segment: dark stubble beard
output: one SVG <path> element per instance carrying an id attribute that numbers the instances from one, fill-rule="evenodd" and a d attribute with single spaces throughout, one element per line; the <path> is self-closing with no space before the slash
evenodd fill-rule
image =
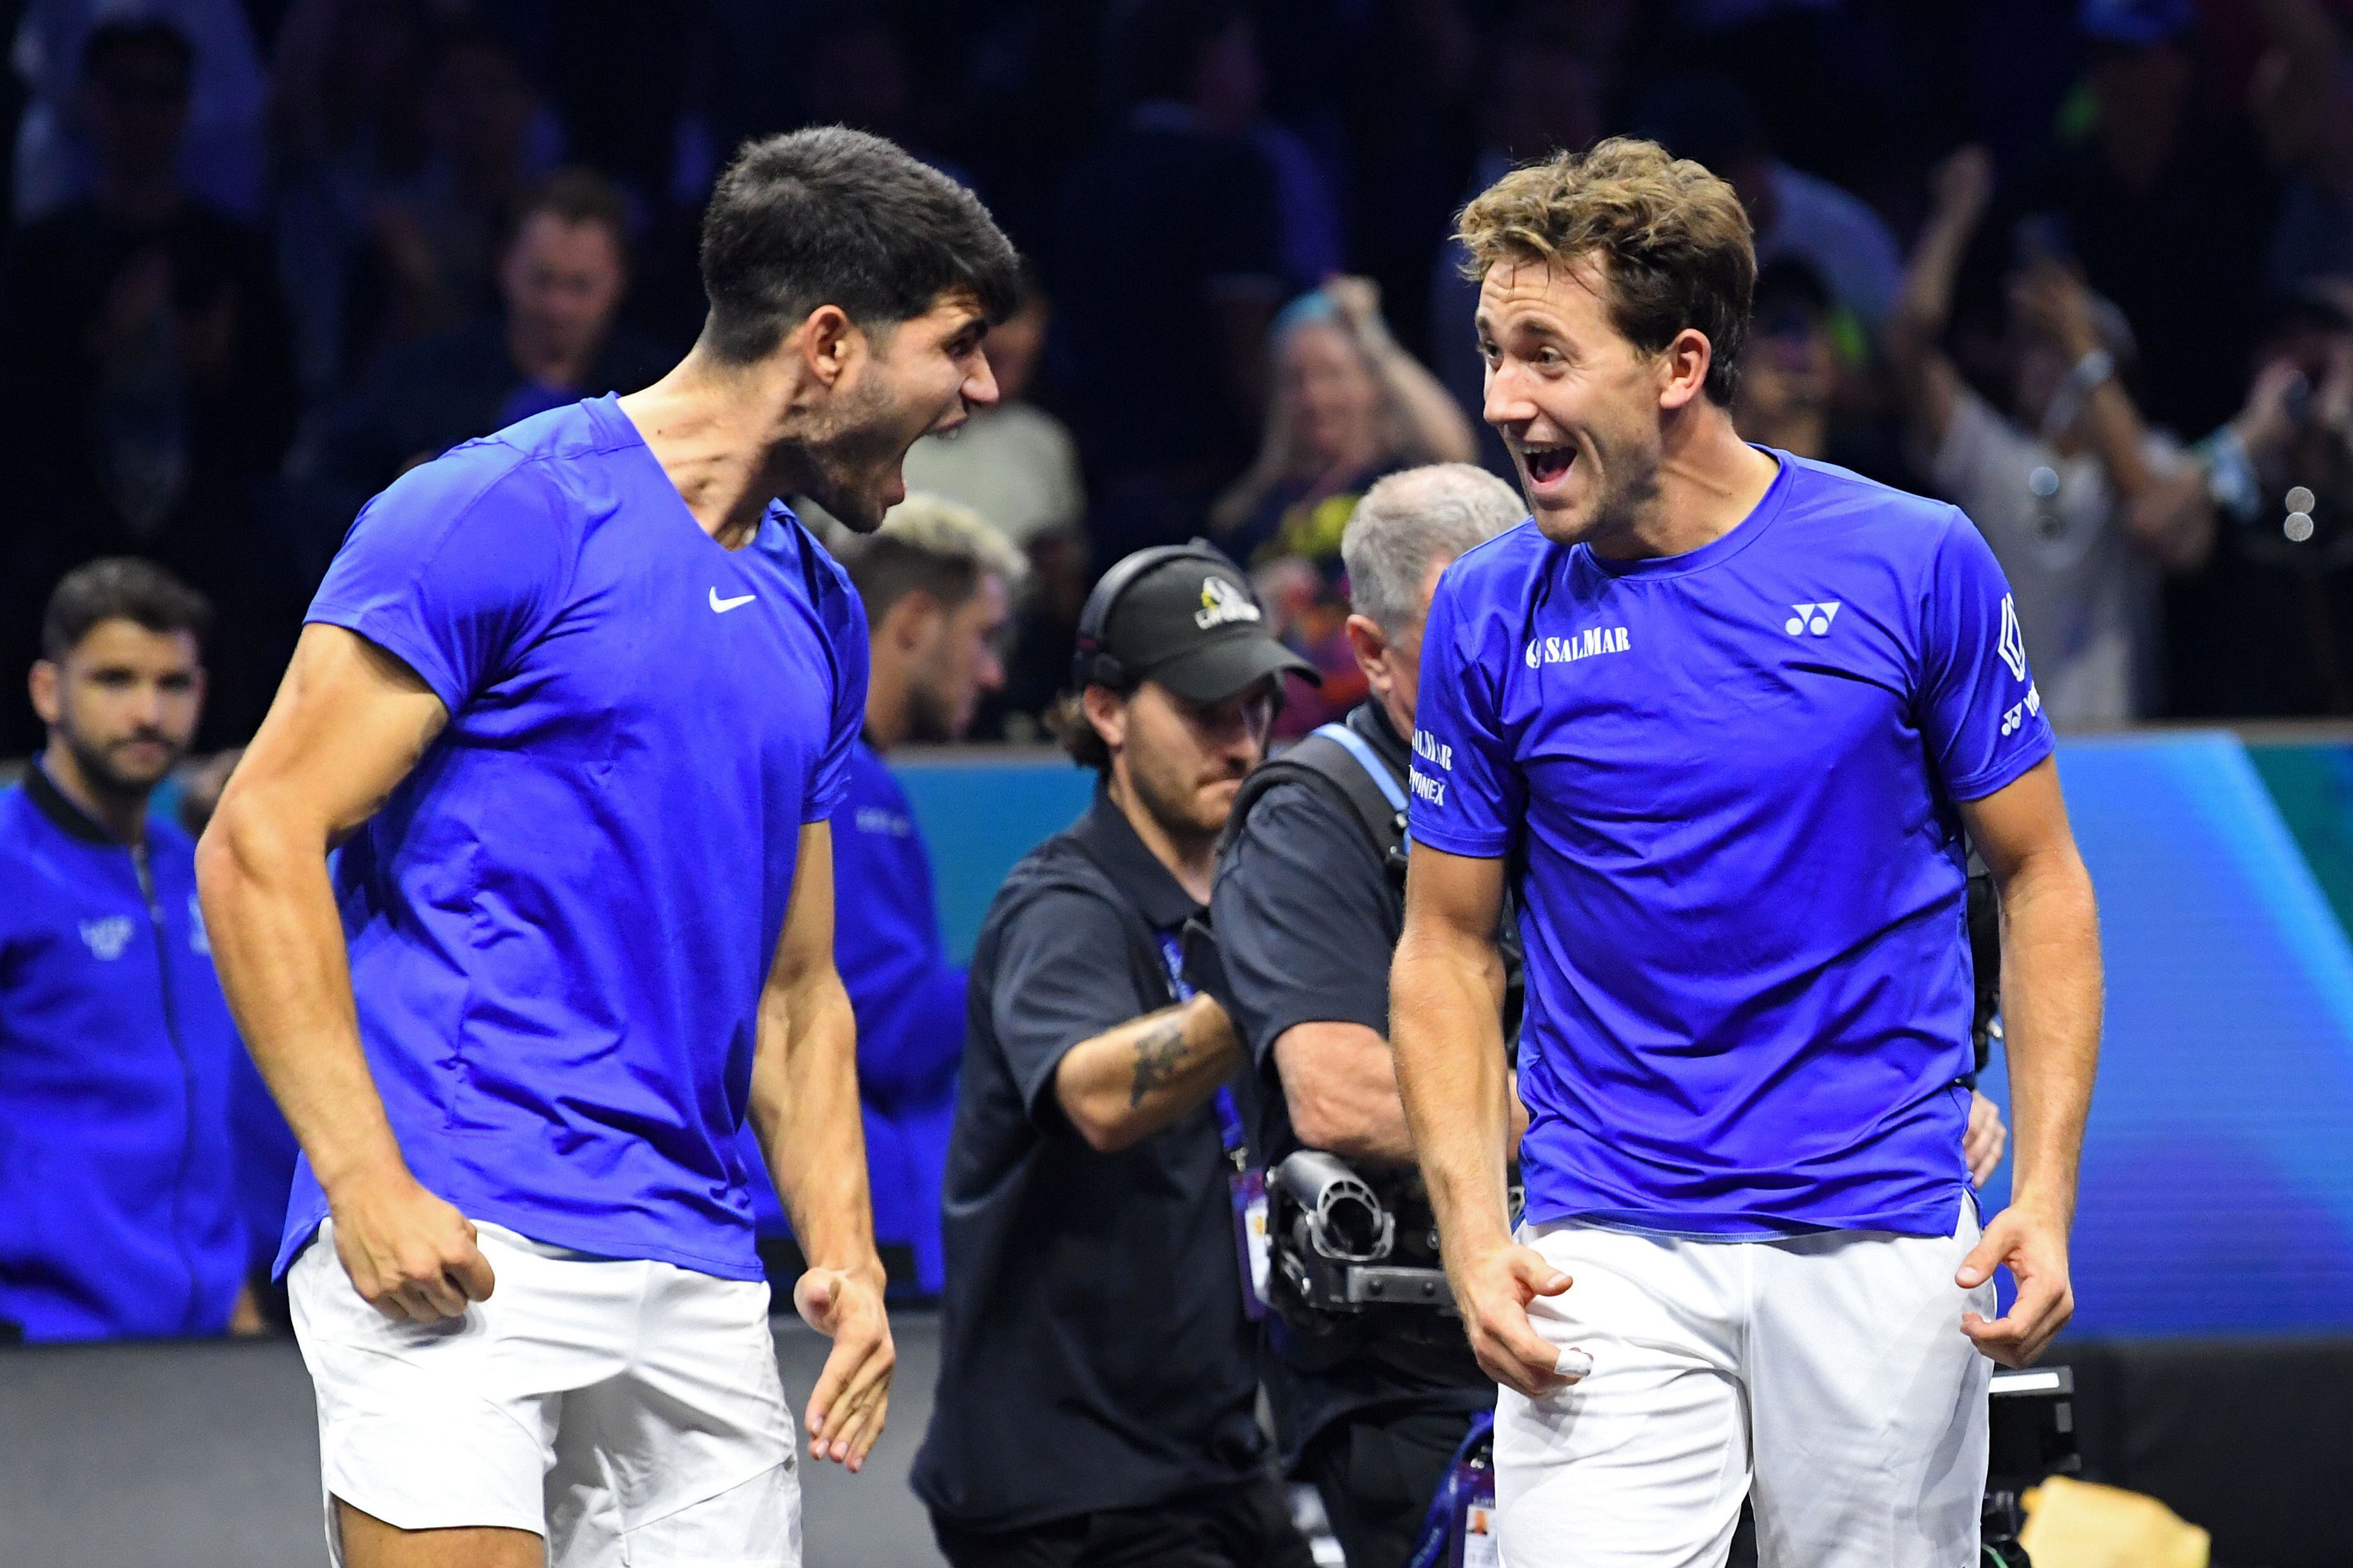
<path id="1" fill-rule="evenodd" d="M 1176 845 L 1193 848 L 1215 840 L 1224 829 L 1225 822 L 1204 825 L 1198 816 L 1199 783 L 1195 778 L 1164 778 L 1158 770 L 1131 763 L 1128 774 L 1138 804 Z"/>
<path id="2" fill-rule="evenodd" d="M 896 411 L 880 388 L 870 384 L 839 411 L 832 428 L 826 436 L 811 438 L 805 449 L 812 474 L 805 489 L 808 498 L 855 533 L 872 534 L 883 521 L 880 502 L 880 484 L 866 482 L 893 467 L 911 442 L 903 441 Z"/>
<path id="3" fill-rule="evenodd" d="M 908 742 L 919 744 L 945 744 L 957 740 L 952 702 L 925 677 L 920 677 L 908 686 L 906 721 Z"/>
<path id="4" fill-rule="evenodd" d="M 114 765 L 111 746 L 95 746 L 61 726 L 58 732 L 82 777 L 94 792 L 117 802 L 132 803 L 144 800 L 185 754 L 185 747 L 173 745 L 165 737 L 144 731 L 125 738 L 119 745 L 139 741 L 154 741 L 166 746 L 165 761 L 152 779 L 131 777 Z"/>

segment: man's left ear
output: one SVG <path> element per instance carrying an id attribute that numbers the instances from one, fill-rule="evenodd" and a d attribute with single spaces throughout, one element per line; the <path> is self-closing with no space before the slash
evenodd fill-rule
<path id="1" fill-rule="evenodd" d="M 831 389 L 871 350 L 864 333 L 838 305 L 818 306 L 803 323 L 803 353 L 807 367 L 821 384 Z"/>
<path id="2" fill-rule="evenodd" d="M 1665 410 L 1678 410 L 1704 395 L 1708 373 L 1713 362 L 1713 346 L 1707 336 L 1694 328 L 1680 330 L 1662 353 L 1662 363 L 1666 378 L 1660 394 L 1660 406 Z"/>

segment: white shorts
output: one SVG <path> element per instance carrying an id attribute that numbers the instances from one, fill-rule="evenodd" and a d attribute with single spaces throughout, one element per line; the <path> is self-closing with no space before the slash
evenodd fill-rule
<path id="1" fill-rule="evenodd" d="M 1974 1205 L 1966 1202 L 1956 1236 L 1944 1239 L 1843 1231 L 1762 1243 L 1694 1240 L 1637 1234 L 1567 1222 L 1523 1228 L 1521 1238 L 1575 1279 L 1566 1294 L 1535 1301 L 1530 1319 L 1545 1339 L 1590 1354 L 1592 1374 L 1538 1402 L 1502 1390 L 1494 1429 L 1499 1544 L 1510 1568 L 1716 1568 L 1725 1562 L 1744 1494 L 1753 1496 L 1762 1568 L 1976 1568 L 1987 1452 L 1989 1363 L 1959 1329 L 1965 1309 L 1995 1315 L 1993 1286 L 1964 1292 L 1953 1276 L 1979 1235 Z"/>
<path id="2" fill-rule="evenodd" d="M 798 1567 L 801 1532 L 794 1428 L 776 1370 L 766 1283 L 727 1280 L 659 1262 L 593 1258 L 535 1243 L 499 1226 L 477 1221 L 480 1247 L 495 1273 L 495 1291 L 459 1318 L 428 1325 L 386 1320 L 357 1294 L 335 1252 L 330 1222 L 290 1268 L 288 1281 L 294 1328 L 317 1394 L 331 1561 L 343 1563 L 333 1498 L 402 1529 L 500 1526 L 540 1533 L 552 1568 Z"/>

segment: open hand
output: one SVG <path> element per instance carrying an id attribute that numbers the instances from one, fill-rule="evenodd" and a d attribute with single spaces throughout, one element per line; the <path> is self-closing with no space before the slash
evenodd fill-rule
<path id="1" fill-rule="evenodd" d="M 879 1269 L 871 1276 L 837 1268 L 810 1268 L 800 1277 L 794 1289 L 795 1306 L 806 1321 L 832 1339 L 834 1344 L 808 1402 L 805 1420 L 812 1458 L 843 1463 L 853 1474 L 860 1470 L 885 1422 L 895 1351 L 884 1306 Z"/>
<path id="2" fill-rule="evenodd" d="M 476 1227 L 453 1205 L 423 1187 L 406 1169 L 399 1169 L 330 1194 L 336 1251 L 356 1291 L 386 1319 L 427 1323 L 462 1316 L 470 1303 L 490 1299 L 495 1284 L 493 1270 L 479 1247 Z"/>
<path id="3" fill-rule="evenodd" d="M 2073 1316 L 2073 1300 L 2069 1278 L 2067 1228 L 2063 1220 L 2042 1208 L 2014 1205 L 1995 1216 L 1956 1275 L 1957 1284 L 1971 1290 L 1989 1279 L 1998 1265 L 2009 1268 L 2019 1288 L 2010 1313 L 1990 1322 L 1975 1311 L 1965 1312 L 1961 1330 L 1989 1357 L 2011 1368 L 2031 1365 Z"/>
<path id="4" fill-rule="evenodd" d="M 1559 1372 L 1560 1352 L 1534 1330 L 1526 1309 L 1536 1297 L 1560 1295 L 1571 1288 L 1572 1277 L 1556 1268 L 1533 1248 L 1505 1242 L 1475 1256 L 1457 1268 L 1454 1284 L 1457 1301 L 1475 1358 L 1492 1378 L 1530 1398 L 1541 1398 L 1578 1380 Z"/>

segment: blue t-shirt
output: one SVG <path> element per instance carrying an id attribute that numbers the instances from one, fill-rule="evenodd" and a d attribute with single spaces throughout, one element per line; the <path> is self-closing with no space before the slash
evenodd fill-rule
<path id="1" fill-rule="evenodd" d="M 1972 987 L 1965 926 L 1965 848 L 1954 804 L 1999 791 L 2052 751 L 2005 580 L 1988 545 L 1959 510 L 1778 452 L 1781 470 L 1753 513 L 1722 538 L 1683 555 L 1620 563 L 1546 540 L 1531 521 L 1460 557 L 1440 580 L 1423 642 L 1410 830 L 1417 840 L 1458 856 L 1515 858 L 1528 977 L 1519 1089 L 1532 1120 L 1522 1152 L 1530 1221 L 1567 1218 L 1732 1237 L 1824 1226 L 1949 1236 L 1962 1199 Z"/>
<path id="2" fill-rule="evenodd" d="M 781 505 L 745 548 L 725 551 L 702 529 L 614 397 L 556 409 L 456 449 L 397 479 L 359 516 L 307 616 L 351 629 L 406 661 L 448 709 L 449 724 L 335 864 L 361 1036 L 403 1154 L 420 1182 L 466 1212 L 544 1242 L 604 1256 L 661 1260 L 729 1279 L 760 1279 L 738 1130 L 746 1113 L 756 1005 L 786 914 L 801 826 L 827 819 L 838 804 L 866 696 L 868 629 L 848 577 Z M 327 1210 L 307 1162 L 298 1170 L 279 1268 L 284 1269 Z"/>

